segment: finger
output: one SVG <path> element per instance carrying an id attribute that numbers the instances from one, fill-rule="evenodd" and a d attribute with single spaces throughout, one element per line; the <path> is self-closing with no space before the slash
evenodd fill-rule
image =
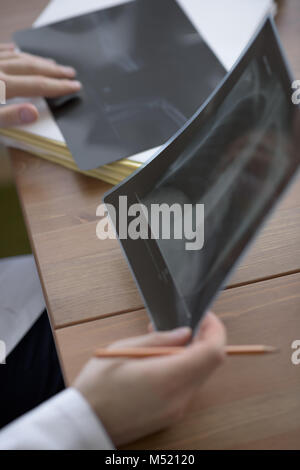
<path id="1" fill-rule="evenodd" d="M 20 58 L 27 59 L 32 61 L 36 60 L 40 60 L 50 62 L 53 64 L 57 64 L 55 60 L 49 57 L 41 57 L 25 52 L 20 52 L 15 50 L 11 50 L 9 49 L 7 50 L 0 50 L 0 63 L 1 65 L 1 60 L 20 59 Z"/>
<path id="2" fill-rule="evenodd" d="M 147 327 L 147 331 L 150 333 L 152 333 L 154 331 L 154 327 L 152 323 L 150 322 Z"/>
<path id="3" fill-rule="evenodd" d="M 162 375 L 167 375 L 168 379 L 183 386 L 198 386 L 222 363 L 225 356 L 225 346 L 226 338 L 225 329 L 220 320 L 216 324 L 215 320 L 208 320 L 208 322 L 214 322 L 214 325 L 207 326 L 205 334 L 202 338 L 195 341 L 182 352 L 172 356 L 161 357 L 152 363 Z"/>
<path id="4" fill-rule="evenodd" d="M 75 69 L 71 67 L 59 65 L 48 60 L 37 58 L 33 59 L 25 57 L 17 57 L 0 61 L 0 70 L 6 74 L 15 75 L 39 75 L 48 77 L 59 78 L 73 78 L 76 74 Z"/>
<path id="5" fill-rule="evenodd" d="M 79 91 L 82 86 L 80 82 L 66 79 L 58 79 L 39 76 L 13 76 L 2 74 L 0 78 L 3 79 L 6 84 L 6 93 L 8 99 L 16 96 L 31 97 L 38 97 L 40 96 L 48 98 L 56 97 L 74 93 Z"/>
<path id="6" fill-rule="evenodd" d="M 32 61 L 37 60 L 47 61 L 53 63 L 57 63 L 54 59 L 46 57 L 42 57 L 36 56 L 32 54 L 18 51 L 14 50 L 0 50 L 0 64 L 2 59 L 11 59 L 22 58 L 32 60 Z"/>
<path id="7" fill-rule="evenodd" d="M 19 56 L 20 53 L 19 53 L 16 51 L 8 49 L 9 50 L 1 50 L 0 48 L 0 64 L 2 59 L 8 59 L 20 57 Z"/>
<path id="8" fill-rule="evenodd" d="M 15 48 L 15 44 L 11 43 L 0 43 L 0 50 L 13 50 Z"/>
<path id="9" fill-rule="evenodd" d="M 198 341 L 201 340 L 205 341 L 206 338 L 210 338 L 214 337 L 220 339 L 225 331 L 223 324 L 219 319 L 213 312 L 209 311 L 205 316 L 203 320 L 196 331 L 194 337 L 194 341 Z"/>
<path id="10" fill-rule="evenodd" d="M 0 127 L 4 128 L 5 127 L 9 127 L 18 125 L 23 124 L 28 124 L 36 121 L 38 117 L 38 112 L 36 108 L 32 104 L 28 103 L 13 105 L 2 107 L 0 109 Z"/>
<path id="11" fill-rule="evenodd" d="M 190 328 L 186 327 L 182 327 L 170 331 L 162 332 L 154 332 L 144 335 L 136 337 L 129 338 L 125 340 L 122 340 L 112 344 L 108 349 L 114 349 L 130 347 L 141 347 L 164 346 L 180 346 L 186 344 L 190 340 L 192 332 Z"/>

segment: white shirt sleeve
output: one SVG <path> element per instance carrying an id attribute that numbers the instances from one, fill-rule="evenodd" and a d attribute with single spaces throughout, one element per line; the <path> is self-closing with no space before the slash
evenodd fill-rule
<path id="1" fill-rule="evenodd" d="M 94 413 L 89 404 L 77 390 L 73 388 L 68 388 L 28 413 L 7 426 L 0 431 L 0 449 L 5 450 L 13 449 L 26 450 L 43 450 L 47 449 L 54 450 L 110 450 L 115 448 L 100 421 Z"/>
<path id="2" fill-rule="evenodd" d="M 26 255 L 10 258 L 0 259 L 0 340 L 4 341 L 6 345 L 6 356 L 10 353 L 21 340 L 39 317 L 45 308 L 45 303 L 34 259 L 32 255 Z"/>

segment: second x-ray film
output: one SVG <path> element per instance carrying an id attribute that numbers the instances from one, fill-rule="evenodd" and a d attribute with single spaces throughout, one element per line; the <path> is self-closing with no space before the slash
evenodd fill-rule
<path id="1" fill-rule="evenodd" d="M 47 100 L 51 111 L 79 168 L 89 170 L 164 144 L 193 114 L 220 82 L 226 73 L 225 69 L 175 0 L 134 0 L 116 6 L 75 17 L 49 25 L 19 32 L 15 36 L 16 42 L 23 51 L 54 59 L 59 63 L 73 66 L 77 72 L 77 79 L 83 83 L 83 90 L 75 96 Z"/>

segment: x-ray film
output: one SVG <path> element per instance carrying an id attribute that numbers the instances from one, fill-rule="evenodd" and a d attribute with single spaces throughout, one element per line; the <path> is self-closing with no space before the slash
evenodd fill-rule
<path id="1" fill-rule="evenodd" d="M 159 329 L 167 329 L 187 324 L 195 328 L 232 270 L 299 167 L 300 129 L 299 107 L 292 103 L 292 78 L 285 61 L 272 19 L 267 19 L 239 61 L 208 100 L 189 121 L 150 162 L 146 164 L 131 177 L 108 193 L 104 199 L 119 236 L 120 196 L 126 197 L 128 206 L 138 203 L 144 216 L 150 213 L 153 205 L 163 205 L 170 208 L 181 207 L 182 211 L 170 211 L 171 236 L 164 238 L 152 228 L 152 221 L 148 218 L 148 235 L 136 239 L 120 237 L 120 241 L 153 323 Z M 194 240 L 173 236 L 179 227 L 184 225 L 184 209 L 188 208 L 194 228 Z M 204 209 L 204 217 L 197 221 L 196 208 L 202 204 Z"/>

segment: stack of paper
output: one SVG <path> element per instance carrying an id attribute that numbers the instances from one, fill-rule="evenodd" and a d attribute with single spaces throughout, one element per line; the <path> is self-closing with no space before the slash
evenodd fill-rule
<path id="1" fill-rule="evenodd" d="M 210 0 L 209 2 L 196 0 L 177 0 L 178 3 L 227 71 L 232 67 L 266 15 L 274 12 L 274 4 L 272 0 Z M 0 139 L 6 145 L 26 150 L 35 155 L 66 167 L 92 176 L 113 184 L 119 183 L 123 179 L 129 175 L 157 151 L 159 147 L 149 149 L 143 152 L 92 170 L 84 171 L 78 168 L 65 142 L 64 138 L 51 113 L 44 99 L 30 100 L 39 108 L 40 117 L 37 123 L 30 125 L 7 129 L 0 129 Z M 124 3 L 129 0 L 85 0 L 85 2 L 78 0 L 52 0 L 35 23 L 34 26 L 41 26 L 86 13 Z"/>

